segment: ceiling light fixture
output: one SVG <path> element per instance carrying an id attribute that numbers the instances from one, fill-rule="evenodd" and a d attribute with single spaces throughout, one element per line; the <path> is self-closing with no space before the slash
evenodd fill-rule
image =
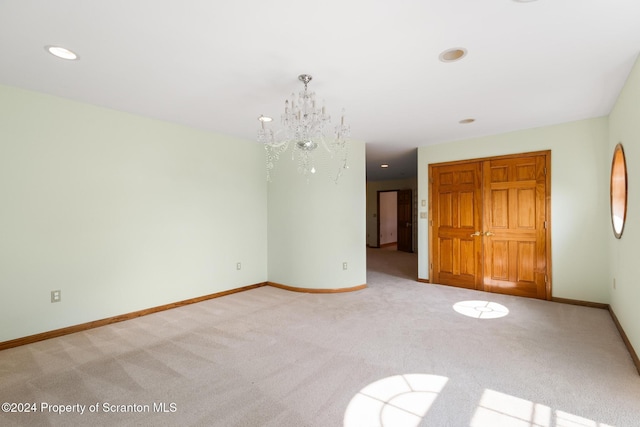
<path id="1" fill-rule="evenodd" d="M 469 124 L 475 122 L 475 119 L 471 118 L 467 118 L 459 121 L 460 124 Z"/>
<path id="2" fill-rule="evenodd" d="M 344 123 L 344 109 L 340 123 L 333 130 L 329 129 L 331 125 L 325 106 L 317 107 L 315 93 L 308 91 L 308 85 L 313 76 L 306 74 L 302 74 L 297 78 L 304 83 L 304 90 L 299 92 L 299 96 L 291 95 L 291 101 L 285 100 L 285 110 L 281 117 L 282 129 L 275 132 L 264 125 L 272 119 L 270 117 L 260 116 L 261 127 L 258 131 L 258 141 L 264 144 L 266 150 L 267 178 L 270 182 L 272 171 L 281 154 L 291 147 L 292 160 L 297 158 L 298 166 L 298 172 L 304 175 L 316 174 L 316 162 L 323 162 L 326 167 L 323 157 L 325 151 L 330 155 L 330 159 L 338 163 L 335 171 L 330 171 L 336 184 L 344 170 L 348 168 L 347 163 L 347 139 L 350 135 L 350 127 Z M 317 150 L 320 146 L 325 150 Z"/>
<path id="3" fill-rule="evenodd" d="M 387 164 L 381 164 L 380 167 L 383 168 L 387 168 L 390 166 Z"/>
<path id="4" fill-rule="evenodd" d="M 459 60 L 463 58 L 467 54 L 467 50 L 463 48 L 452 48 L 446 50 L 439 55 L 439 59 L 443 62 L 454 62 Z"/>
<path id="5" fill-rule="evenodd" d="M 46 50 L 53 55 L 59 58 L 67 60 L 78 60 L 78 55 L 74 52 L 68 49 L 62 47 L 56 46 L 45 46 Z"/>

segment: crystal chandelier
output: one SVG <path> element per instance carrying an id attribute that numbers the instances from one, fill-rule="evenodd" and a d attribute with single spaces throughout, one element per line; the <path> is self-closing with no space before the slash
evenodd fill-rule
<path id="1" fill-rule="evenodd" d="M 344 170 L 348 168 L 347 161 L 347 139 L 350 134 L 350 127 L 344 123 L 344 110 L 339 124 L 331 130 L 331 119 L 324 106 L 318 107 L 316 102 L 315 93 L 308 90 L 308 85 L 313 76 L 306 74 L 302 74 L 297 78 L 304 83 L 304 90 L 300 91 L 298 96 L 291 94 L 291 101 L 285 100 L 285 110 L 281 117 L 282 129 L 275 132 L 267 127 L 265 123 L 272 122 L 270 117 L 260 116 L 261 127 L 258 131 L 258 142 L 263 143 L 266 150 L 267 178 L 270 182 L 272 171 L 281 155 L 291 147 L 291 159 L 297 162 L 298 172 L 308 177 L 316 172 L 316 166 L 331 176 L 333 180 L 337 183 Z"/>

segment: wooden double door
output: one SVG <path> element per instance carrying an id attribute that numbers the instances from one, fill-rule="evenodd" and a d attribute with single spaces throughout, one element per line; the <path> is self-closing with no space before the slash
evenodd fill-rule
<path id="1" fill-rule="evenodd" d="M 435 165 L 429 165 L 430 199 L 430 282 L 493 292 L 544 299 L 551 299 L 550 266 L 550 233 L 549 220 L 550 181 L 548 173 L 550 169 L 550 151 Z"/>

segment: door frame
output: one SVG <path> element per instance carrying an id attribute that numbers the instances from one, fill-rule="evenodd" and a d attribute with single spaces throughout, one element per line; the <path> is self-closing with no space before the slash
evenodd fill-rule
<path id="1" fill-rule="evenodd" d="M 546 264 L 547 268 L 546 281 L 546 300 L 552 300 L 552 265 L 551 242 L 552 233 L 551 200 L 551 150 L 542 150 L 544 151 L 525 152 L 506 155 L 485 157 L 429 164 L 428 165 L 428 217 L 427 244 L 429 255 L 428 260 L 428 268 L 430 281 L 433 277 L 433 214 L 432 210 L 433 202 L 433 168 L 435 167 L 487 161 L 535 156 L 545 156 L 545 162 L 545 240 Z"/>
<path id="2" fill-rule="evenodd" d="M 414 190 L 410 188 L 404 188 L 400 189 L 378 190 L 376 193 L 377 200 L 376 215 L 376 246 L 372 246 L 375 248 L 381 248 L 380 237 L 380 193 L 384 193 L 391 192 L 399 193 L 401 191 L 411 191 L 411 221 L 412 225 L 411 238 L 411 253 L 415 253 L 415 245 L 417 241 L 415 237 L 415 229 L 416 225 L 415 216 L 415 209 Z M 398 208 L 398 204 L 396 201 L 396 211 Z"/>

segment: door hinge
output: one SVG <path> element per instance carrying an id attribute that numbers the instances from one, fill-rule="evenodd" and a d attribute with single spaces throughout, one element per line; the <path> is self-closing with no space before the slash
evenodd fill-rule
<path id="1" fill-rule="evenodd" d="M 545 167 L 544 166 L 543 171 L 543 172 L 546 177 L 547 173 L 547 168 Z"/>
<path id="2" fill-rule="evenodd" d="M 547 229 L 548 227 L 548 221 L 544 221 L 544 229 Z"/>
<path id="3" fill-rule="evenodd" d="M 433 226 L 433 221 L 431 220 L 429 220 L 429 226 Z"/>
<path id="4" fill-rule="evenodd" d="M 548 275 L 545 274 L 544 279 L 545 280 L 545 284 L 548 283 Z"/>

